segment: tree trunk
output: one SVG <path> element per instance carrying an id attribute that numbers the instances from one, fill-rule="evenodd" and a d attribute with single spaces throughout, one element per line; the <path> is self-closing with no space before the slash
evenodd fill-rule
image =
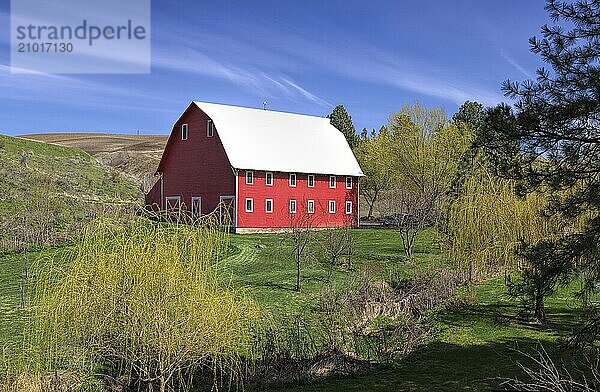
<path id="1" fill-rule="evenodd" d="M 366 199 L 369 206 L 368 215 L 368 219 L 372 218 L 373 213 L 374 205 L 378 196 L 378 190 L 376 190 L 373 195 L 369 202 L 369 198 L 364 198 Z"/>
<path id="2" fill-rule="evenodd" d="M 545 313 L 544 298 L 543 291 L 539 289 L 536 291 L 534 316 L 537 321 L 542 322 L 545 320 Z"/>
<path id="3" fill-rule="evenodd" d="M 301 278 L 300 258 L 300 254 L 301 253 L 297 252 L 296 257 L 297 270 L 296 289 L 297 292 L 300 292 L 301 288 L 301 284 L 300 280 Z"/>

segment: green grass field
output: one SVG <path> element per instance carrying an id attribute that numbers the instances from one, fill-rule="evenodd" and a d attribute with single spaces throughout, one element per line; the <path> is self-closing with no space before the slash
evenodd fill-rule
<path id="1" fill-rule="evenodd" d="M 571 296 L 574 287 L 563 289 L 547 302 L 548 322 L 543 326 L 531 324 L 518 316 L 520 303 L 507 297 L 503 278 L 494 278 L 480 284 L 463 287 L 460 293 L 463 305 L 449 309 L 442 307 L 432 313 L 436 335 L 433 339 L 396 364 L 377 368 L 365 374 L 342 378 L 336 378 L 298 385 L 276 386 L 270 390 L 309 391 L 426 391 L 487 390 L 498 387 L 502 381 L 497 378 L 521 375 L 517 361 L 528 362 L 525 358 L 514 352 L 515 348 L 525 351 L 532 351 L 540 341 L 548 351 L 557 355 L 562 352 L 557 347 L 557 339 L 568 336 L 578 321 Z M 325 265 L 309 262 L 303 269 L 303 289 L 300 294 L 293 290 L 295 282 L 295 265 L 282 235 L 253 234 L 249 235 L 232 235 L 231 240 L 231 254 L 221 265 L 228 271 L 233 284 L 249 288 L 261 306 L 276 315 L 304 311 L 315 311 L 320 290 L 326 283 L 327 274 Z M 386 279 L 402 277 L 415 277 L 442 267 L 449 268 L 450 264 L 435 242 L 435 233 L 431 230 L 421 233 L 417 239 L 415 260 L 408 262 L 404 260 L 402 248 L 397 232 L 385 229 L 360 229 L 354 231 L 355 247 L 353 266 L 349 271 L 341 268 L 335 271 L 334 278 L 335 282 L 344 282 L 356 271 L 367 269 L 372 276 Z M 313 250 L 318 257 L 318 245 Z"/>
<path id="2" fill-rule="evenodd" d="M 556 340 L 567 336 L 578 322 L 571 297 L 574 287 L 563 289 L 548 301 L 548 323 L 542 326 L 528 323 L 517 317 L 518 303 L 506 297 L 503 279 L 495 278 L 479 284 L 461 288 L 462 305 L 448 308 L 443 306 L 435 310 L 431 315 L 436 333 L 434 338 L 401 360 L 391 365 L 378 366 L 366 373 L 343 378 L 331 378 L 309 383 L 273 386 L 266 390 L 311 391 L 426 391 L 487 390 L 500 385 L 499 377 L 509 377 L 519 374 L 517 361 L 525 359 L 514 352 L 513 347 L 530 352 L 541 341 L 551 354 L 560 355 Z M 312 248 L 314 261 L 304 266 L 302 276 L 303 290 L 299 293 L 293 290 L 295 282 L 295 266 L 290 256 L 290 248 L 280 234 L 231 235 L 229 255 L 220 263 L 222 275 L 235 286 L 247 288 L 263 309 L 273 314 L 276 319 L 285 315 L 302 312 L 317 312 L 319 292 L 327 282 L 327 268 L 316 260 L 321 257 L 317 242 Z M 339 268 L 334 271 L 334 281 L 342 283 L 361 270 L 367 269 L 373 278 L 384 280 L 401 277 L 415 277 L 443 267 L 451 267 L 435 242 L 435 234 L 431 229 L 418 236 L 415 260 L 405 262 L 397 233 L 386 229 L 354 229 L 355 249 L 352 267 L 348 269 Z M 18 351 L 22 312 L 19 308 L 19 281 L 22 271 L 23 257 L 3 254 L 0 258 L 0 343 L 6 356 Z"/>

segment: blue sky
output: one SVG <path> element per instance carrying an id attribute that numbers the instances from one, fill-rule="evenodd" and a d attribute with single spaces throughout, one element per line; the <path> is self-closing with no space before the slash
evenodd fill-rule
<path id="1" fill-rule="evenodd" d="M 343 104 L 351 115 L 357 128 L 377 128 L 386 123 L 389 115 L 405 104 L 417 102 L 429 107 L 443 107 L 450 116 L 464 100 L 477 100 L 489 106 L 506 100 L 499 88 L 504 79 L 520 80 L 532 78 L 540 60 L 528 51 L 528 38 L 539 33 L 540 25 L 549 22 L 542 0 L 470 1 L 252 1 L 208 1 L 202 0 L 152 1 L 152 70 L 150 74 L 118 75 L 52 74 L 9 74 L 9 0 L 0 0 L 0 132 L 12 135 L 35 132 L 71 132 L 168 133 L 173 122 L 192 100 L 198 100 L 262 108 L 262 102 L 267 101 L 269 109 L 325 116 L 338 104 Z"/>

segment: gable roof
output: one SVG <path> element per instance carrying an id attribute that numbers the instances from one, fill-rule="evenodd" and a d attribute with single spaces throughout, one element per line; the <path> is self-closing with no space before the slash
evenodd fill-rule
<path id="1" fill-rule="evenodd" d="M 330 120 L 326 118 L 251 108 L 194 101 L 190 107 L 194 105 L 203 111 L 213 121 L 230 163 L 233 168 L 286 172 L 360 176 L 364 175 L 343 134 L 330 124 Z"/>

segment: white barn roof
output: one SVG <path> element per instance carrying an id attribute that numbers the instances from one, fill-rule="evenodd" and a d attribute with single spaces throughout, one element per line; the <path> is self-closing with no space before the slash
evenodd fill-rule
<path id="1" fill-rule="evenodd" d="M 210 117 L 214 123 L 218 134 L 231 164 L 234 168 L 286 172 L 360 176 L 364 175 L 343 134 L 330 124 L 330 119 L 319 117 L 234 106 L 193 101 L 193 103 Z"/>

